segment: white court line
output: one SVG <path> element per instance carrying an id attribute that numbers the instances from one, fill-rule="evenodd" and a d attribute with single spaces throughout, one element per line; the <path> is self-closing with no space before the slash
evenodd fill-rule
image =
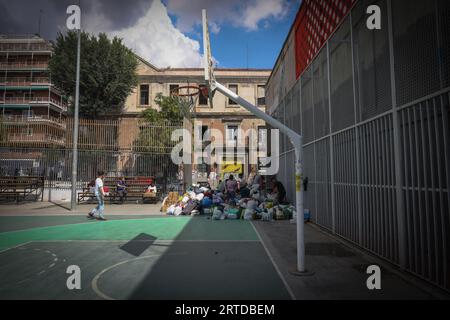
<path id="1" fill-rule="evenodd" d="M 274 267 L 279 276 L 280 277 L 288 292 L 291 297 L 292 300 L 296 300 L 296 298 L 292 290 L 289 286 L 287 282 L 276 264 L 270 252 L 266 246 L 262 238 L 254 225 L 252 221 L 250 221 L 250 225 L 251 224 L 259 239 Z"/>
<path id="2" fill-rule="evenodd" d="M 154 254 L 136 258 L 134 258 L 119 262 L 104 269 L 99 273 L 95 276 L 91 283 L 91 286 L 95 293 L 102 298 L 106 300 L 117 300 L 103 293 L 98 287 L 98 281 L 103 274 L 112 269 L 123 264 L 128 263 L 134 261 L 155 257 L 166 256 L 187 255 L 187 253 L 183 253 L 167 254 L 161 253 L 163 254 Z"/>
<path id="3" fill-rule="evenodd" d="M 11 247 L 3 250 L 1 252 L 0 250 L 0 254 L 10 250 L 24 246 L 34 241 L 29 241 L 24 243 L 23 243 L 16 246 Z"/>

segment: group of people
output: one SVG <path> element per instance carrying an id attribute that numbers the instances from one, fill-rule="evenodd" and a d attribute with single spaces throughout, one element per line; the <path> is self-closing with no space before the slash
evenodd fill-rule
<path id="1" fill-rule="evenodd" d="M 247 179 L 243 180 L 239 175 L 236 178 L 232 173 L 227 179 L 221 180 L 216 172 L 216 167 L 213 168 L 208 178 L 208 182 L 211 188 L 218 191 L 226 196 L 230 199 L 234 199 L 238 193 L 243 198 L 249 197 L 251 190 L 261 191 L 266 189 L 266 185 L 264 176 L 260 175 L 254 167 L 252 169 Z M 269 187 L 269 192 L 279 204 L 286 201 L 286 191 L 282 183 L 274 177 L 271 180 L 271 184 Z"/>

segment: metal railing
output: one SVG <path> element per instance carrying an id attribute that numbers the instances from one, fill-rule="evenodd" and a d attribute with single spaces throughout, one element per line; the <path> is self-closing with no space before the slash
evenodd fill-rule
<path id="1" fill-rule="evenodd" d="M 37 124 L 44 123 L 54 123 L 59 125 L 65 128 L 66 127 L 66 123 L 64 119 L 46 115 L 34 115 L 30 116 L 24 115 L 6 115 L 2 118 L 3 122 L 3 123 L 7 124 L 20 123 L 33 123 Z"/>
<path id="2" fill-rule="evenodd" d="M 51 51 L 52 49 L 51 45 L 49 44 L 24 43 L 1 43 L 0 46 L 0 51 Z"/>
<path id="3" fill-rule="evenodd" d="M 0 62 L 0 68 L 7 69 L 21 69 L 36 68 L 40 68 L 44 69 L 48 68 L 48 63 L 42 62 L 41 63 L 37 62 Z"/>
<path id="4" fill-rule="evenodd" d="M 39 84 L 45 84 L 50 85 L 51 83 L 49 78 L 47 77 L 30 78 L 22 77 L 20 77 L 15 78 L 1 78 L 0 80 L 0 84 L 7 86 L 29 86 Z"/>
<path id="5" fill-rule="evenodd" d="M 56 99 L 49 97 L 29 97 L 31 98 L 23 97 L 7 97 L 3 100 L 5 104 L 47 104 L 51 103 L 61 108 L 65 111 L 67 111 L 67 103 L 61 102 L 61 100 Z"/>

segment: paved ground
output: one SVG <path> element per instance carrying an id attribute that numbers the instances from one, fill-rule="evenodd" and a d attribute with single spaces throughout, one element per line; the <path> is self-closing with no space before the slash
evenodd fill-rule
<path id="1" fill-rule="evenodd" d="M 0 299 L 28 298 L 34 299 L 315 299 L 418 299 L 449 298 L 445 294 L 410 276 L 399 275 L 395 269 L 376 258 L 342 244 L 312 225 L 305 225 L 307 268 L 315 272 L 311 277 L 295 277 L 289 271 L 294 268 L 296 259 L 295 225 L 285 221 L 272 222 L 212 221 L 206 217 L 161 217 L 158 205 L 107 205 L 106 212 L 110 220 L 105 222 L 87 220 L 85 214 L 92 205 L 81 205 L 76 212 L 71 212 L 61 206 L 48 203 L 35 203 L 19 205 L 0 205 Z M 372 264 L 380 265 L 382 270 L 382 291 L 369 291 L 366 286 L 366 267 Z M 71 291 L 66 288 L 67 266 L 76 264 L 82 269 L 81 284 L 83 289 Z"/>

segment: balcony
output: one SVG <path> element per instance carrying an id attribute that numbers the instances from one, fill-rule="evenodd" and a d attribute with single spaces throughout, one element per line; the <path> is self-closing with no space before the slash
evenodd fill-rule
<path id="1" fill-rule="evenodd" d="M 11 133 L 9 134 L 8 135 L 8 142 L 15 143 L 25 143 L 50 144 L 64 145 L 66 140 L 62 137 L 57 136 L 44 133 L 37 133 L 29 135 L 28 134 L 20 133 Z"/>
<path id="2" fill-rule="evenodd" d="M 50 97 L 34 97 L 30 98 L 20 97 L 6 97 L 3 102 L 1 100 L 0 103 L 2 103 L 12 105 L 43 105 L 52 104 L 60 108 L 64 111 L 67 111 L 67 103 L 61 101 Z"/>
<path id="3" fill-rule="evenodd" d="M 20 77 L 22 78 L 6 78 L 0 79 L 0 86 L 15 86 L 20 87 L 39 86 L 43 86 L 43 85 L 47 86 L 51 85 L 50 80 L 50 79 L 45 77 L 35 78 L 32 79 L 28 78 Z"/>
<path id="4" fill-rule="evenodd" d="M 26 70 L 31 69 L 47 69 L 48 67 L 48 62 L 0 62 L 0 69 L 7 70 L 18 69 L 22 69 Z"/>
<path id="5" fill-rule="evenodd" d="M 50 51 L 52 50 L 51 45 L 46 43 L 3 43 L 1 44 L 0 45 L 0 51 Z"/>
<path id="6" fill-rule="evenodd" d="M 21 115 L 6 115 L 2 117 L 0 115 L 0 122 L 3 122 L 5 124 L 31 124 L 29 123 L 36 124 L 51 124 L 56 125 L 64 129 L 66 128 L 66 124 L 64 120 L 55 117 L 44 115 L 23 116 Z"/>

